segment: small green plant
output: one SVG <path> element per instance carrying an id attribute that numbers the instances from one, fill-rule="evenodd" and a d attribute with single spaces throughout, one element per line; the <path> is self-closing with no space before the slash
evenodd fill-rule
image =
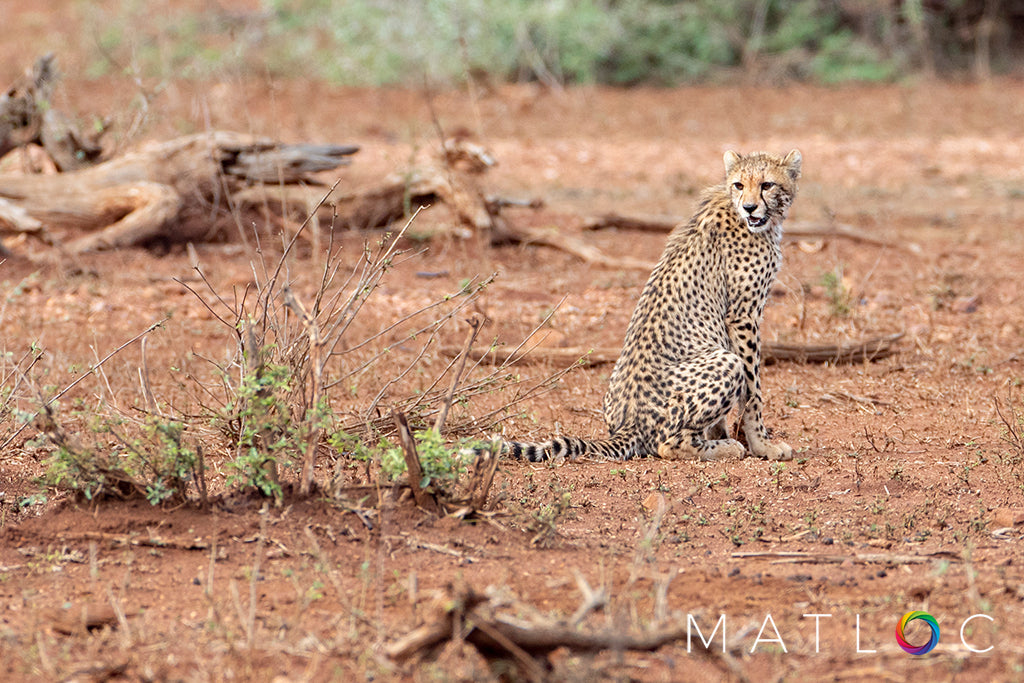
<path id="1" fill-rule="evenodd" d="M 966 488 L 971 488 L 970 476 L 973 470 L 979 466 L 985 464 L 987 461 L 979 448 L 976 452 L 977 461 L 971 462 L 964 462 L 961 467 L 957 471 L 957 477 Z M 973 443 L 967 443 L 966 446 L 973 446 Z"/>
<path id="2" fill-rule="evenodd" d="M 304 429 L 304 424 L 293 421 L 287 399 L 291 389 L 292 374 L 287 366 L 260 363 L 254 372 L 246 373 L 241 381 L 236 398 L 225 407 L 225 417 L 236 443 L 236 455 L 229 464 L 234 471 L 228 480 L 228 484 L 252 487 L 278 500 L 282 494 L 279 478 L 280 467 L 291 468 L 302 451 L 304 434 L 296 433 Z"/>
<path id="3" fill-rule="evenodd" d="M 534 512 L 526 530 L 534 534 L 530 542 L 532 546 L 547 547 L 559 536 L 558 526 L 571 512 L 572 505 L 571 500 L 571 493 L 564 491 L 555 497 L 553 502 L 544 505 Z"/>
<path id="4" fill-rule="evenodd" d="M 776 461 L 770 465 L 770 470 L 775 482 L 775 487 L 777 491 L 781 490 L 781 484 L 782 476 L 786 470 L 786 466 L 784 462 Z"/>
<path id="5" fill-rule="evenodd" d="M 987 527 L 988 523 L 986 510 L 983 505 L 979 505 L 976 513 L 969 521 L 969 528 L 972 533 L 983 533 Z"/>
<path id="6" fill-rule="evenodd" d="M 830 312 L 833 317 L 847 317 L 851 311 L 852 294 L 845 282 L 843 275 L 843 270 L 841 266 L 837 266 L 834 270 L 823 273 L 820 281 L 830 305 Z"/>
<path id="7" fill-rule="evenodd" d="M 461 439 L 453 445 L 447 444 L 441 434 L 434 427 L 414 433 L 416 448 L 422 470 L 422 478 L 418 485 L 422 488 L 433 488 L 436 492 L 451 493 L 456 485 L 476 458 L 478 450 L 488 447 L 486 443 L 470 439 Z M 408 470 L 403 451 L 399 446 L 386 448 L 380 455 L 381 461 L 381 471 L 393 481 Z"/>
<path id="8" fill-rule="evenodd" d="M 808 510 L 804 515 L 803 520 L 808 526 L 809 528 L 813 528 L 815 524 L 818 515 L 818 511 L 814 510 Z"/>
<path id="9" fill-rule="evenodd" d="M 165 503 L 179 503 L 188 500 L 196 487 L 201 498 L 205 500 L 205 485 L 201 449 L 191 447 L 182 439 L 186 427 L 181 422 L 153 417 L 138 425 L 100 414 L 99 409 L 81 406 L 74 412 L 88 424 L 92 436 L 87 443 L 77 438 L 71 439 L 57 422 L 54 407 L 50 405 L 41 410 L 43 433 L 38 442 L 52 446 L 53 450 L 43 482 L 48 485 L 75 491 L 89 501 L 111 495 L 124 498 L 141 495 L 154 505 Z"/>
<path id="10" fill-rule="evenodd" d="M 200 495 L 205 498 L 205 479 L 202 473 L 202 453 L 198 446 L 194 449 L 183 442 L 184 424 L 176 421 L 151 418 L 143 424 L 143 436 L 129 440 L 112 427 L 111 432 L 124 448 L 125 471 L 144 486 L 146 499 L 153 505 L 186 499 L 190 487 L 193 482 L 198 486 Z"/>
<path id="11" fill-rule="evenodd" d="M 916 527 L 917 523 L 916 512 L 911 512 L 903 515 L 903 527 L 908 530 L 912 530 Z"/>
<path id="12" fill-rule="evenodd" d="M 87 500 L 92 500 L 110 488 L 105 468 L 99 463 L 92 449 L 72 445 L 63 434 L 63 430 L 59 432 L 53 431 L 32 443 L 38 446 L 49 442 L 54 448 L 45 474 L 42 480 L 43 484 L 76 492 Z"/>

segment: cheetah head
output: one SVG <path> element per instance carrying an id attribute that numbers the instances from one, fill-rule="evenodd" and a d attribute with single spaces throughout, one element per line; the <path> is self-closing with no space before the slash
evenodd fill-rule
<path id="1" fill-rule="evenodd" d="M 801 173 L 802 156 L 795 148 L 783 158 L 765 152 L 757 152 L 742 156 L 732 151 L 727 151 L 724 156 L 726 182 L 734 207 L 751 232 L 760 233 L 778 225 L 784 220 L 796 193 L 797 183 Z"/>

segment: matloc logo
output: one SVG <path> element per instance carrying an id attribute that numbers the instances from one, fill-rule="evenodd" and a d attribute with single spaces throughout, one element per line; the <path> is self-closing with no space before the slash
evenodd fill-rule
<path id="1" fill-rule="evenodd" d="M 924 611 L 911 611 L 903 615 L 899 620 L 895 629 L 895 633 L 898 644 L 906 652 L 913 655 L 923 655 L 934 649 L 940 640 L 940 629 L 935 617 Z M 907 624 L 918 619 L 928 625 L 930 632 L 930 636 L 926 643 L 915 646 L 906 640 L 905 631 Z M 992 617 L 984 614 L 974 614 L 965 619 L 962 623 L 960 629 L 960 639 L 963 646 L 972 653 L 983 653 L 992 650 L 992 646 L 982 649 L 972 647 L 965 638 L 965 630 L 968 623 L 977 618 L 981 618 L 994 621 Z"/>
<path id="2" fill-rule="evenodd" d="M 915 610 L 905 613 L 896 623 L 895 634 L 898 645 L 908 654 L 917 656 L 929 653 L 938 645 L 941 635 L 937 619 L 929 613 Z M 709 650 L 720 633 L 722 653 L 726 652 L 727 616 L 720 613 L 709 636 L 705 637 L 694 614 L 687 614 L 687 652 L 692 652 L 694 636 L 705 649 Z M 762 645 L 772 644 L 784 653 L 789 651 L 772 615 L 767 612 L 749 650 L 750 654 L 755 654 Z M 959 632 L 960 644 L 971 653 L 987 653 L 995 648 L 991 645 L 983 648 L 974 646 L 968 639 L 967 627 L 976 618 L 995 622 L 992 616 L 979 613 L 968 616 L 961 623 Z M 906 638 L 907 625 L 918 620 L 929 627 L 929 636 L 923 644 L 913 644 Z M 814 619 L 814 653 L 820 652 L 821 639 L 820 628 L 822 620 L 834 617 L 828 613 L 802 614 L 803 619 Z M 861 633 L 861 614 L 856 614 L 854 631 L 857 654 L 875 653 L 879 651 L 863 644 Z M 918 634 L 913 634 L 914 640 L 918 639 Z"/>
<path id="3" fill-rule="evenodd" d="M 940 630 L 936 619 L 930 614 L 920 611 L 911 611 L 903 615 L 898 622 L 895 631 L 896 638 L 899 645 L 906 652 L 913 655 L 922 655 L 931 651 L 938 643 L 940 636 Z M 930 638 L 924 645 L 914 646 L 905 639 L 905 628 L 908 623 L 915 620 L 921 620 L 930 627 Z"/>

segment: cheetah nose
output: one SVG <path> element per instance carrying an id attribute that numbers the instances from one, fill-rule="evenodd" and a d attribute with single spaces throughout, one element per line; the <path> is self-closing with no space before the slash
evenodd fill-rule
<path id="1" fill-rule="evenodd" d="M 752 214 L 757 208 L 757 203 L 743 203 L 742 207 L 748 214 Z"/>

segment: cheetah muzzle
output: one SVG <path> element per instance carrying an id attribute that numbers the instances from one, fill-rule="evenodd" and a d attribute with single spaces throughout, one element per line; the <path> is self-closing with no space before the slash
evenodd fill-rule
<path id="1" fill-rule="evenodd" d="M 756 217 L 750 214 L 746 220 L 748 226 L 755 232 L 759 232 L 759 228 L 766 226 L 768 222 L 768 216 Z"/>
<path id="2" fill-rule="evenodd" d="M 504 442 L 503 450 L 513 456 L 535 461 L 586 456 L 623 460 L 641 456 L 658 456 L 670 459 L 731 460 L 751 455 L 772 460 L 789 460 L 793 452 L 789 444 L 769 441 L 762 417 L 763 397 L 760 379 L 762 314 L 768 294 L 781 266 L 781 227 L 796 193 L 803 158 L 797 149 L 782 157 L 760 152 L 743 155 L 725 152 L 725 182 L 704 191 L 694 217 L 671 232 L 662 256 L 643 289 L 626 332 L 623 349 L 611 375 L 603 406 L 610 435 L 602 440 L 563 436 L 541 443 Z M 728 438 L 726 419 L 733 409 L 747 444 Z"/>

